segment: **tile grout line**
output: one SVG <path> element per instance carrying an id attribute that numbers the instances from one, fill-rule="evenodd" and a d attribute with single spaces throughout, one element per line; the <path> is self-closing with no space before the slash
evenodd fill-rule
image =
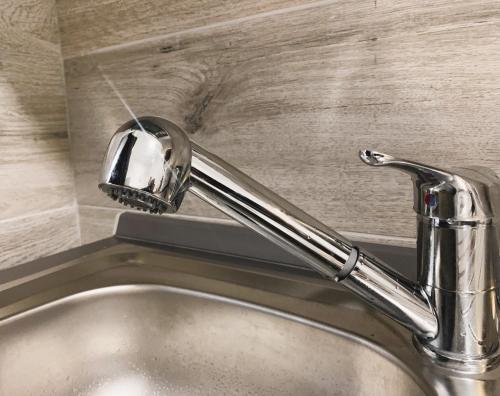
<path id="1" fill-rule="evenodd" d="M 242 23 L 257 19 L 280 15 L 292 12 L 300 11 L 320 7 L 325 5 L 334 4 L 337 0 L 319 0 L 308 4 L 298 5 L 260 13 L 238 18 L 216 22 L 210 24 L 158 35 L 141 39 L 129 41 L 124 43 L 107 46 L 87 51 L 81 51 L 79 54 L 66 57 L 62 56 L 64 61 L 80 58 L 93 55 L 98 55 L 104 53 L 127 48 L 135 45 L 148 43 L 156 40 L 165 39 L 191 33 L 198 33 L 210 30 L 211 29 Z"/>
<path id="2" fill-rule="evenodd" d="M 72 141 L 70 127 L 70 119 L 69 108 L 66 73 L 64 59 L 62 51 L 62 35 L 59 20 L 59 15 L 58 8 L 54 2 L 56 14 L 56 19 L 58 38 L 58 49 L 62 75 L 64 95 L 66 133 L 68 142 L 68 154 L 69 164 L 71 168 L 74 200 L 73 201 L 73 205 L 75 208 L 76 223 L 78 244 L 82 245 L 82 234 L 81 229 L 79 208 L 77 196 L 76 181 L 76 171 L 72 156 L 71 143 Z"/>

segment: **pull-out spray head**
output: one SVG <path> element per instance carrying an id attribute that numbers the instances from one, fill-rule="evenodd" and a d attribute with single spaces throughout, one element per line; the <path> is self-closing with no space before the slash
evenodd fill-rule
<path id="1" fill-rule="evenodd" d="M 135 208 L 153 213 L 176 212 L 181 204 L 189 183 L 189 176 L 191 164 L 191 147 L 190 142 L 185 133 L 174 124 L 167 120 L 156 117 L 142 117 L 127 122 L 116 131 L 109 144 L 102 168 L 99 187 L 113 199 Z"/>

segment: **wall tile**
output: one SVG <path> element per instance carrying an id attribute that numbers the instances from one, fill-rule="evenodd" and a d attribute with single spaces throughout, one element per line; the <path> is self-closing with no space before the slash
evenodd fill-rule
<path id="1" fill-rule="evenodd" d="M 500 20 L 500 7 L 497 2 L 365 2 L 343 1 L 311 8 L 169 36 L 65 61 L 74 165 L 79 203 L 92 206 L 119 207 L 97 190 L 96 183 L 101 160 L 110 137 L 116 128 L 131 117 L 110 83 L 135 113 L 165 116 L 182 126 L 191 138 L 336 229 L 361 233 L 411 238 L 416 236 L 410 178 L 393 170 L 371 169 L 357 159 L 357 149 L 370 148 L 444 167 L 475 165 L 489 166 L 500 173 L 500 163 L 497 159 L 500 94 L 500 77 L 497 24 Z M 206 206 L 193 201 L 184 207 L 184 213 L 211 216 Z"/>
<path id="2" fill-rule="evenodd" d="M 55 4 L 54 0 L 4 0 L 0 5 L 0 212 L 0 243 L 1 249 L 0 266 L 10 266 L 73 246 L 79 239 L 75 202 L 74 177 L 69 155 L 69 144 L 67 135 L 64 76 L 59 43 Z"/>
<path id="3" fill-rule="evenodd" d="M 0 269 L 4 269 L 33 260 L 40 257 L 45 256 L 59 252 L 78 246 L 80 242 L 75 206 L 71 206 L 23 217 L 0 221 L 0 250 L 2 253 L 0 256 Z"/>
<path id="4" fill-rule="evenodd" d="M 236 2 L 232 0 L 185 0 L 179 1 L 149 0 L 145 1 L 137 0 L 108 0 L 104 1 L 96 0 L 79 1 L 75 0 L 57 0 L 61 31 L 63 55 L 67 57 L 79 56 L 106 47 L 113 46 L 161 35 L 170 34 L 189 29 L 195 29 L 212 24 L 218 24 L 240 18 L 246 18 L 256 14 L 281 12 L 283 8 L 294 7 L 305 7 L 326 1 L 304 0 L 240 0 Z M 165 47 L 164 52 L 169 52 L 169 47 Z"/>

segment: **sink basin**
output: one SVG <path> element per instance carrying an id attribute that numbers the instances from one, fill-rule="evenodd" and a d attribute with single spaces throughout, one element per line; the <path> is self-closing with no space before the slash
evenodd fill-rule
<path id="1" fill-rule="evenodd" d="M 414 347 L 411 333 L 390 319 L 376 312 L 341 286 L 322 279 L 302 266 L 300 260 L 286 255 L 255 234 L 234 225 L 126 214 L 121 216 L 115 237 L 9 270 L 0 271 L 0 396 L 34 396 L 253 395 L 350 395 L 444 395 L 500 395 L 500 367 L 475 375 L 452 371 L 432 362 Z M 395 270 L 411 268 L 411 252 L 378 246 L 380 255 L 393 254 L 388 261 L 402 265 Z"/>
<path id="2" fill-rule="evenodd" d="M 397 362 L 366 343 L 333 328 L 277 311 L 210 294 L 167 286 L 138 284 L 106 287 L 79 293 L 35 308 L 4 321 L 0 327 L 0 395 L 85 395 L 89 396 L 192 395 L 423 395 L 423 391 Z"/>

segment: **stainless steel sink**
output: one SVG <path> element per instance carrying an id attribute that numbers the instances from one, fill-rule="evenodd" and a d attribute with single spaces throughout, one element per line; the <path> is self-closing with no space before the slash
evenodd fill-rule
<path id="1" fill-rule="evenodd" d="M 204 293 L 158 285 L 127 285 L 103 288 L 70 296 L 31 310 L 4 322 L 0 329 L 0 395 L 89 395 L 93 396 L 188 395 L 423 395 L 422 390 L 400 365 L 365 342 L 349 337 L 333 328 L 306 321 L 275 311 Z"/>
<path id="2" fill-rule="evenodd" d="M 0 396 L 45 395 L 133 396 L 148 395 L 449 395 L 500 395 L 498 370 L 479 376 L 451 372 L 431 363 L 413 347 L 411 333 L 384 316 L 377 313 L 350 293 L 301 268 L 239 257 L 173 248 L 162 248 L 130 243 L 114 238 L 65 254 L 0 273 Z"/>

